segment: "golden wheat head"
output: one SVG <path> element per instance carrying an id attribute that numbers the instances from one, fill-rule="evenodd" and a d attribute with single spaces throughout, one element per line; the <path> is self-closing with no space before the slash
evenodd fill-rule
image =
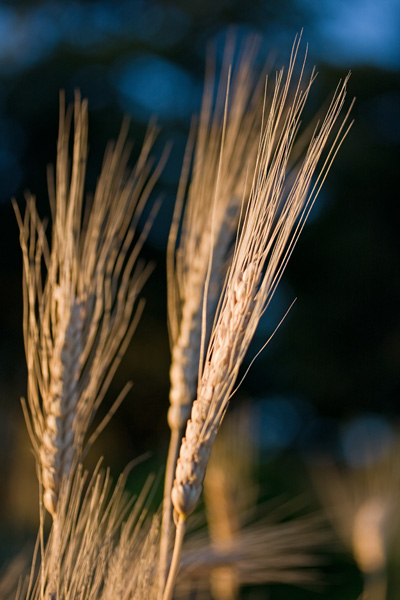
<path id="1" fill-rule="evenodd" d="M 74 110 L 74 134 L 71 167 L 69 157 L 69 137 L 72 113 L 61 104 L 55 183 L 50 176 L 50 197 L 52 213 L 52 241 L 47 240 L 44 223 L 40 221 L 33 196 L 28 196 L 24 219 L 15 204 L 20 230 L 20 238 L 23 255 L 24 301 L 24 336 L 28 370 L 28 408 L 25 412 L 40 469 L 44 492 L 44 506 L 55 517 L 61 482 L 81 458 L 85 436 L 135 328 L 143 306 L 142 302 L 137 303 L 139 294 L 151 268 L 137 259 L 149 225 L 139 235 L 136 231 L 140 214 L 152 188 L 156 175 L 149 177 L 148 155 L 155 132 L 150 133 L 135 168 L 127 174 L 128 147 L 125 142 L 127 130 L 125 125 L 116 144 L 108 147 L 93 200 L 84 202 L 84 192 L 88 130 L 87 103 L 77 95 Z"/>

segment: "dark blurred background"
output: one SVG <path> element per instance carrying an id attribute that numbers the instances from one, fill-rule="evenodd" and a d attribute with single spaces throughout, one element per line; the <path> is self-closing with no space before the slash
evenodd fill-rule
<path id="1" fill-rule="evenodd" d="M 319 74 L 310 98 L 311 110 L 323 103 L 350 69 L 349 97 L 358 97 L 353 112 L 355 123 L 338 156 L 271 307 L 263 321 L 250 350 L 253 357 L 296 296 L 297 302 L 267 349 L 257 359 L 238 394 L 238 402 L 251 399 L 261 410 L 260 445 L 264 462 L 273 473 L 269 493 L 302 492 L 308 481 L 299 475 L 298 464 L 332 455 L 354 464 L 365 439 L 378 441 L 381 446 L 394 437 L 400 411 L 399 394 L 400 353 L 399 192 L 400 90 L 400 6 L 398 0 L 243 0 L 11 1 L 0 2 L 0 530 L 0 562 L 11 555 L 37 528 L 37 488 L 34 465 L 19 400 L 27 391 L 22 332 L 21 263 L 17 227 L 10 200 L 14 196 L 22 208 L 27 188 L 37 195 L 40 214 L 48 216 L 46 166 L 55 161 L 60 88 L 70 102 L 77 87 L 89 101 L 89 142 L 88 191 L 94 188 L 106 142 L 117 136 L 124 113 L 131 117 L 130 137 L 135 141 L 132 161 L 140 148 L 149 119 L 156 115 L 161 130 L 153 154 L 160 155 L 167 141 L 173 142 L 170 158 L 152 197 L 163 197 L 163 205 L 145 249 L 146 256 L 156 262 L 156 270 L 145 289 L 147 308 L 108 397 L 114 398 L 128 378 L 134 380 L 133 390 L 93 450 L 93 462 L 100 453 L 116 474 L 131 458 L 151 449 L 153 454 L 142 470 L 160 469 L 168 442 L 167 426 L 169 349 L 166 323 L 165 246 L 191 115 L 199 109 L 207 48 L 211 42 L 221 50 L 227 33 L 234 26 L 238 40 L 253 32 L 262 38 L 262 57 L 276 56 L 277 67 L 287 63 L 295 34 L 304 28 L 303 40 L 309 44 L 309 64 L 316 64 Z M 285 460 L 285 477 L 281 473 L 281 460 Z"/>

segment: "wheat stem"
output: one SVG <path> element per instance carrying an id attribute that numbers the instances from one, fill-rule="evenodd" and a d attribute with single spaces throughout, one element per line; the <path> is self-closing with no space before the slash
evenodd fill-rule
<path id="1" fill-rule="evenodd" d="M 171 430 L 171 435 L 168 452 L 166 466 L 166 471 L 164 487 L 162 528 L 161 530 L 160 547 L 159 580 L 159 597 L 162 597 L 165 584 L 168 566 L 168 557 L 172 527 L 172 522 L 171 518 L 172 512 L 172 502 L 170 490 L 172 490 L 176 463 L 178 457 L 181 438 L 181 432 L 177 427 Z"/>
<path id="2" fill-rule="evenodd" d="M 182 548 L 185 532 L 186 527 L 185 520 L 181 515 L 176 524 L 176 531 L 174 547 L 171 563 L 165 588 L 163 596 L 163 600 L 172 600 L 175 585 L 176 577 L 178 572 Z"/>

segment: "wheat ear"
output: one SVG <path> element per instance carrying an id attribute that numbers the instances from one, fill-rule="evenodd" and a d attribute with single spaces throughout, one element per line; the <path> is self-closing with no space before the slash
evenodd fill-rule
<path id="1" fill-rule="evenodd" d="M 172 495 L 177 532 L 181 530 L 189 514 L 194 510 L 201 493 L 204 475 L 214 440 L 228 405 L 239 369 L 261 316 L 266 309 L 280 279 L 309 213 L 343 137 L 343 129 L 347 114 L 313 185 L 311 180 L 333 127 L 343 107 L 346 94 L 346 81 L 338 87 L 323 122 L 313 134 L 302 162 L 297 164 L 297 174 L 290 188 L 285 190 L 290 154 L 298 130 L 300 117 L 315 74 L 302 90 L 302 72 L 287 110 L 290 85 L 300 40 L 296 40 L 285 81 L 281 70 L 277 75 L 272 96 L 266 103 L 267 109 L 260 139 L 259 152 L 248 205 L 238 238 L 231 266 L 226 280 L 206 357 L 205 365 L 198 386 L 197 395 L 180 449 Z M 179 562 L 171 564 L 164 600 L 170 600 Z M 177 555 L 182 539 L 180 535 L 176 537 Z"/>
<path id="2" fill-rule="evenodd" d="M 179 244 L 176 248 L 177 230 L 182 210 L 182 197 L 186 183 L 187 164 L 185 165 L 168 246 L 168 310 L 172 357 L 170 376 L 171 380 L 169 422 L 172 429 L 185 427 L 196 391 L 199 364 L 204 290 L 207 272 L 210 271 L 207 299 L 206 316 L 213 315 L 220 290 L 220 283 L 223 279 L 232 239 L 237 226 L 241 204 L 246 190 L 247 171 L 254 166 L 257 150 L 257 134 L 260 124 L 258 109 L 262 99 L 260 84 L 250 66 L 255 53 L 255 42 L 251 41 L 242 50 L 242 58 L 237 70 L 232 75 L 228 63 L 231 49 L 227 48 L 217 92 L 216 106 L 213 106 L 215 81 L 214 69 L 209 60 L 206 78 L 206 84 L 194 153 L 193 170 L 181 227 Z"/>
<path id="3" fill-rule="evenodd" d="M 241 202 L 246 194 L 246 181 L 248 170 L 254 168 L 260 122 L 259 109 L 262 104 L 262 86 L 255 76 L 252 62 L 256 49 L 256 40 L 249 40 L 242 49 L 242 55 L 237 69 L 232 74 L 228 65 L 234 47 L 232 39 L 226 50 L 221 77 L 216 94 L 217 98 L 214 107 L 215 83 L 214 67 L 209 59 L 206 77 L 206 85 L 194 151 L 193 174 L 188 192 L 184 214 L 181 220 L 183 195 L 186 187 L 188 164 L 191 158 L 192 135 L 185 161 L 168 247 L 168 306 L 172 361 L 170 371 L 170 407 L 168 413 L 168 422 L 171 429 L 171 437 L 166 469 L 164 496 L 164 509 L 161 550 L 160 589 L 164 586 L 170 527 L 172 520 L 171 492 L 179 447 L 183 430 L 190 415 L 191 405 L 195 397 L 199 366 L 202 361 L 202 321 L 206 322 L 208 335 L 217 303 L 240 213 Z M 181 225 L 178 248 L 176 242 L 180 220 Z M 208 291 L 204 294 L 208 274 Z"/>
<path id="4" fill-rule="evenodd" d="M 28 402 L 25 414 L 41 473 L 44 506 L 55 519 L 61 486 L 81 457 L 87 430 L 104 396 L 140 316 L 143 304 L 137 304 L 138 295 L 152 268 L 136 261 L 149 226 L 137 235 L 137 243 L 133 242 L 140 214 L 154 183 L 157 173 L 150 176 L 148 156 L 154 134 L 150 133 L 135 168 L 128 174 L 126 168 L 129 150 L 125 142 L 128 129 L 125 125 L 116 144 L 108 147 L 94 197 L 84 205 L 84 187 L 87 151 L 87 105 L 77 94 L 75 99 L 72 167 L 70 172 L 68 153 L 69 136 L 72 114 L 64 109 L 63 96 L 61 102 L 56 175 L 56 181 L 49 173 L 49 184 L 52 219 L 51 251 L 47 241 L 44 224 L 39 219 L 33 197 L 28 197 L 24 219 L 15 205 L 20 231 L 24 276 L 24 338 L 28 369 Z M 42 279 L 43 267 L 47 278 Z"/>

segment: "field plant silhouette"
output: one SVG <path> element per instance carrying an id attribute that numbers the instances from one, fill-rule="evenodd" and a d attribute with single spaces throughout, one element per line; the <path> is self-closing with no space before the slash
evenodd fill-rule
<path id="1" fill-rule="evenodd" d="M 320 120 L 305 128 L 300 120 L 316 74 L 306 75 L 306 54 L 299 60 L 301 36 L 296 37 L 287 68 L 268 76 L 252 67 L 257 43 L 249 39 L 239 50 L 240 60 L 233 68 L 234 43 L 227 44 L 222 73 L 218 82 L 211 62 L 206 77 L 206 88 L 199 120 L 190 133 L 167 251 L 168 317 L 172 360 L 169 423 L 172 438 L 167 459 L 163 507 L 151 516 L 147 501 L 152 492 L 151 478 L 137 500 L 124 491 L 129 467 L 114 484 L 99 462 L 93 473 L 84 472 L 82 460 L 125 396 L 127 386 L 91 436 L 87 434 L 143 311 L 142 289 L 153 267 L 141 261 L 140 251 L 158 208 L 156 204 L 143 228 L 141 216 L 166 160 L 165 154 L 155 166 L 149 158 L 156 131 L 150 128 L 136 165 L 128 169 L 127 129 L 124 125 L 117 142 L 108 146 L 94 196 L 85 198 L 88 118 L 87 103 L 76 94 L 74 109 L 65 109 L 62 95 L 56 169 L 49 173 L 51 228 L 38 216 L 33 195 L 28 197 L 23 215 L 15 202 L 23 258 L 24 336 L 29 386 L 23 408 L 34 451 L 41 493 L 39 531 L 30 573 L 8 596 L 36 600 L 108 599 L 239 598 L 242 586 L 279 582 L 304 585 L 316 578 L 317 549 L 329 541 L 319 516 L 288 518 L 289 507 L 264 513 L 256 507 L 257 495 L 251 476 L 254 454 L 245 414 L 223 432 L 218 432 L 238 384 L 238 373 L 260 319 L 271 300 L 337 152 L 348 131 L 351 106 L 343 112 L 348 78 L 340 82 Z M 217 449 L 205 485 L 205 516 L 210 534 L 184 537 L 203 490 L 203 483 L 214 444 Z M 73 129 L 72 158 L 68 153 Z"/>

